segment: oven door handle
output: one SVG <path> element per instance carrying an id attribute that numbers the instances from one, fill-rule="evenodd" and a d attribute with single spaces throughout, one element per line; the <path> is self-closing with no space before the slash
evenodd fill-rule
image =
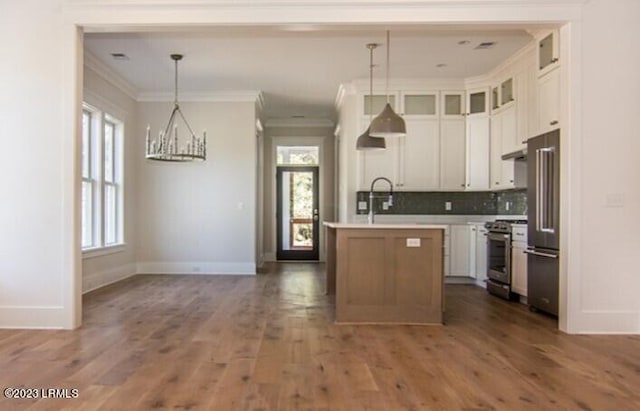
<path id="1" fill-rule="evenodd" d="M 531 250 L 527 249 L 529 250 L 524 250 L 524 253 L 530 254 L 532 255 L 550 258 L 557 259 L 558 257 L 558 255 L 551 254 L 547 253 L 538 252 L 533 250 Z"/>

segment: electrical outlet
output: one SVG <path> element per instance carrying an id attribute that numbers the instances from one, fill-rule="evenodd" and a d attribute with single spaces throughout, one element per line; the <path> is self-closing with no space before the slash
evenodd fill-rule
<path id="1" fill-rule="evenodd" d="M 450 201 L 446 201 L 445 204 L 445 210 L 447 211 L 451 211 L 452 209 L 452 203 Z"/>
<path id="2" fill-rule="evenodd" d="M 419 238 L 407 238 L 406 241 L 406 247 L 410 247 L 412 248 L 421 246 L 421 239 Z"/>
<path id="3" fill-rule="evenodd" d="M 367 210 L 368 206 L 366 201 L 359 201 L 358 204 L 358 210 L 361 211 Z"/>
<path id="4" fill-rule="evenodd" d="M 505 210 L 508 211 L 509 211 L 511 206 L 511 202 L 510 201 L 506 201 L 505 204 Z"/>
<path id="5" fill-rule="evenodd" d="M 386 201 L 385 200 L 382 204 L 382 209 L 384 210 L 388 210 L 389 208 L 389 203 Z"/>

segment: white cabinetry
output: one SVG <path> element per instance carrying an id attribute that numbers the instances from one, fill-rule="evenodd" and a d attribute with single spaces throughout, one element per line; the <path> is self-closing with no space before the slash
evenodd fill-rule
<path id="1" fill-rule="evenodd" d="M 472 246 L 471 238 L 473 233 L 471 225 L 466 224 L 462 225 L 450 225 L 450 276 L 463 277 L 475 277 L 475 269 L 472 270 L 472 263 L 476 256 L 472 259 Z"/>
<path id="2" fill-rule="evenodd" d="M 514 168 L 514 160 L 502 160 L 503 150 L 503 146 L 505 142 L 514 138 L 515 130 L 515 106 L 509 108 L 493 115 L 491 119 L 490 158 L 490 175 L 491 189 L 500 189 L 513 188 L 515 185 Z"/>
<path id="3" fill-rule="evenodd" d="M 440 151 L 439 122 L 433 119 L 405 118 L 407 136 L 398 139 L 400 156 L 398 161 L 399 173 L 398 178 L 394 181 L 400 190 L 415 191 L 439 189 Z M 387 142 L 393 139 L 387 138 Z"/>
<path id="4" fill-rule="evenodd" d="M 543 133 L 556 129 L 560 127 L 560 88 L 559 35 L 557 30 L 546 31 L 537 36 L 538 51 L 537 49 L 538 77 L 538 83 L 537 92 L 538 100 L 537 109 L 538 114 L 537 129 L 537 133 Z"/>
<path id="5" fill-rule="evenodd" d="M 489 160 L 490 156 L 490 123 L 488 111 L 488 88 L 470 90 L 467 94 L 467 104 L 468 110 L 466 124 L 466 174 L 465 178 L 466 182 L 466 190 L 472 191 L 485 190 L 489 189 L 490 164 Z"/>
<path id="6" fill-rule="evenodd" d="M 359 151 L 358 154 L 360 161 L 360 189 L 368 192 L 371 182 L 377 177 L 383 176 L 390 179 L 397 184 L 398 175 L 397 166 L 398 161 L 399 139 L 386 139 L 386 150 Z M 358 136 L 367 129 L 369 123 L 361 122 L 362 128 Z"/>
<path id="7" fill-rule="evenodd" d="M 463 118 L 461 119 L 443 119 L 440 123 L 440 186 L 441 190 L 454 191 L 464 190 L 466 177 L 465 172 L 465 143 L 465 122 Z"/>
<path id="8" fill-rule="evenodd" d="M 527 229 L 526 225 L 513 225 L 512 234 L 512 248 L 511 253 L 512 275 L 512 291 L 522 296 L 527 297 L 527 255 L 525 251 L 527 247 Z"/>
<path id="9" fill-rule="evenodd" d="M 486 237 L 487 231 L 483 224 L 472 224 L 472 240 L 475 246 L 474 248 L 472 245 L 472 250 L 474 254 L 474 265 L 472 268 L 474 271 L 474 276 L 476 279 L 476 283 L 484 286 L 485 281 L 487 278 L 487 239 Z"/>
<path id="10" fill-rule="evenodd" d="M 560 127 L 559 115 L 560 101 L 560 69 L 554 69 L 538 79 L 538 133 L 544 133 L 556 129 Z"/>
<path id="11" fill-rule="evenodd" d="M 552 30 L 550 31 L 544 32 L 537 36 L 537 42 L 538 46 L 537 55 L 538 68 L 540 76 L 544 75 L 555 69 L 559 64 L 559 39 L 557 30 Z"/>

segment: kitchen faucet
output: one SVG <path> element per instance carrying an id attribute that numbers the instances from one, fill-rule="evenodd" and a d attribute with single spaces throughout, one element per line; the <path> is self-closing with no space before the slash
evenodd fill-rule
<path id="1" fill-rule="evenodd" d="M 375 197 L 388 198 L 388 205 L 391 206 L 393 205 L 393 184 L 388 178 L 382 177 L 377 177 L 372 181 L 370 189 L 369 198 L 369 204 L 368 223 L 373 225 L 375 218 L 374 208 L 373 205 L 373 201 Z M 389 185 L 389 196 L 374 196 L 374 187 L 375 183 L 380 180 L 385 180 Z"/>

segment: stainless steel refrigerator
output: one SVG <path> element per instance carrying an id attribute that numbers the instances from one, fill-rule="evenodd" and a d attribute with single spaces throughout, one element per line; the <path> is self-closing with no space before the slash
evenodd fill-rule
<path id="1" fill-rule="evenodd" d="M 559 242 L 559 204 L 560 160 L 559 129 L 528 139 L 527 150 L 527 163 L 528 241 L 527 253 L 528 257 L 528 302 L 532 310 L 539 310 L 557 316 L 558 312 L 559 276 L 559 260 L 560 251 Z"/>

